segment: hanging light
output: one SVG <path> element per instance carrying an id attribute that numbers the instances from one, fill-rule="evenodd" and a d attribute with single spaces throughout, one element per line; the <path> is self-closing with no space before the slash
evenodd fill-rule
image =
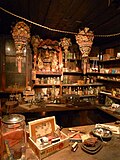
<path id="1" fill-rule="evenodd" d="M 79 31 L 79 32 L 76 36 L 76 42 L 79 46 L 80 52 L 81 50 L 82 57 L 88 57 L 88 56 L 90 53 L 92 47 L 94 36 L 93 32 L 88 29 L 90 28 L 85 27 L 84 30 Z"/>
<path id="2" fill-rule="evenodd" d="M 30 28 L 22 21 L 19 22 L 13 27 L 12 34 L 14 40 L 16 51 L 16 57 L 18 68 L 18 72 L 21 73 L 21 68 L 22 60 L 24 53 L 24 49 L 25 51 L 26 46 L 30 40 Z"/>

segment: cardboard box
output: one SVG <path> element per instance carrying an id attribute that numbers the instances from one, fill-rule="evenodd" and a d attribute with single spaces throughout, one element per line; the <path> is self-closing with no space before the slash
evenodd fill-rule
<path id="1" fill-rule="evenodd" d="M 110 60 L 110 59 L 115 57 L 114 50 L 113 48 L 110 48 L 105 50 L 105 54 L 103 56 L 103 60 Z"/>
<path id="2" fill-rule="evenodd" d="M 110 54 L 107 53 L 103 55 L 103 61 L 110 60 Z"/>
<path id="3" fill-rule="evenodd" d="M 110 49 L 107 49 L 106 48 L 105 53 L 110 55 L 110 57 L 113 57 L 114 55 L 114 48 L 108 48 Z"/>
<path id="4" fill-rule="evenodd" d="M 55 119 L 55 117 L 53 116 L 51 117 L 49 117 L 40 119 L 33 121 L 27 123 L 29 123 L 29 127 L 30 137 L 28 138 L 28 142 L 32 150 L 33 150 L 40 160 L 66 147 L 69 145 L 69 137 L 61 131 L 59 131 L 61 136 L 60 137 L 60 141 L 53 143 L 50 144 L 44 147 L 41 147 L 37 145 L 36 141 L 38 137 L 40 137 L 45 136 L 49 134 L 53 134 L 57 129 L 57 125 Z"/>

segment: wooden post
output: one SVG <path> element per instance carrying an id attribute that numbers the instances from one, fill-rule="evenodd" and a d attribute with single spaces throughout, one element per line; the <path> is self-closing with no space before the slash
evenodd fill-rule
<path id="1" fill-rule="evenodd" d="M 83 66 L 82 65 L 83 68 L 83 74 L 86 74 L 87 73 L 87 69 L 88 57 L 84 57 L 82 58 L 83 64 L 82 62 Z"/>

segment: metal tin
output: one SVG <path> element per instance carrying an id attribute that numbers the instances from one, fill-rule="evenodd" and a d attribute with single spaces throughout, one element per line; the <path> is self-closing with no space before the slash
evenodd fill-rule
<path id="1" fill-rule="evenodd" d="M 9 114 L 11 115 L 7 115 L 3 117 L 2 122 L 8 124 L 12 124 L 10 123 L 14 124 L 19 123 L 23 121 L 25 121 L 25 117 L 23 115 L 17 114 Z"/>

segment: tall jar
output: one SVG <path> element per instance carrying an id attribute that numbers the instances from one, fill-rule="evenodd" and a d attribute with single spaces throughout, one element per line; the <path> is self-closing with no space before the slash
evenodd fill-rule
<path id="1" fill-rule="evenodd" d="M 3 117 L 1 121 L 1 129 L 2 145 L 2 160 L 7 160 L 5 159 L 11 160 L 15 160 L 19 159 L 24 160 L 25 158 L 26 146 L 26 130 L 25 117 L 23 115 L 17 114 L 11 114 Z"/>

